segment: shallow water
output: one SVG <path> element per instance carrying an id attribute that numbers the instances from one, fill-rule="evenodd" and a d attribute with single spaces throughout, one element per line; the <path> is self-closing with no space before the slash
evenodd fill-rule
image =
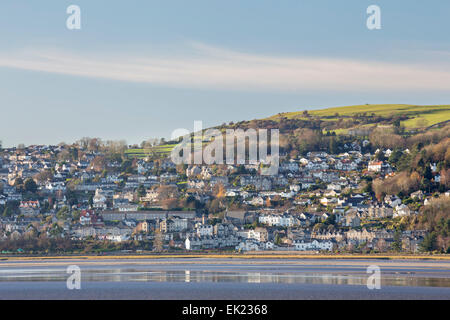
<path id="1" fill-rule="evenodd" d="M 336 260 L 297 260 L 269 259 L 263 260 L 225 259 L 170 259 L 124 260 L 76 260 L 29 262 L 25 261 L 0 263 L 0 299 L 450 299 L 450 263 L 430 261 Z M 81 290 L 68 290 L 66 284 L 68 276 L 67 267 L 71 265 L 78 265 L 81 271 Z M 366 284 L 370 275 L 366 268 L 371 265 L 376 265 L 380 268 L 381 289 L 369 290 Z"/>

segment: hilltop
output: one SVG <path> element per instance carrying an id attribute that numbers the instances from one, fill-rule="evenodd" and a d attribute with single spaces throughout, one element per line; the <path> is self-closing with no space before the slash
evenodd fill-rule
<path id="1" fill-rule="evenodd" d="M 329 124 L 324 124 L 324 127 L 331 127 L 335 124 L 336 133 L 346 133 L 349 128 L 344 120 L 359 119 L 364 120 L 354 126 L 365 127 L 376 124 L 393 124 L 394 120 L 399 120 L 399 125 L 403 126 L 407 129 L 422 129 L 446 122 L 450 120 L 450 105 L 429 105 L 423 106 L 419 105 L 397 104 L 390 104 L 372 105 L 369 104 L 365 105 L 360 105 L 336 107 L 315 110 L 281 113 L 272 116 L 261 120 L 274 121 L 278 122 L 283 119 L 303 120 L 306 121 L 317 120 L 325 122 L 329 122 Z"/>
<path id="2" fill-rule="evenodd" d="M 402 104 L 382 104 L 368 105 L 360 105 L 336 107 L 314 110 L 279 113 L 270 117 L 220 125 L 215 127 L 221 130 L 243 128 L 241 129 L 255 128 L 280 129 L 281 133 L 289 137 L 304 136 L 306 130 L 341 136 L 369 136 L 371 132 L 378 128 L 386 132 L 409 136 L 444 126 L 450 121 L 450 105 L 429 105 L 425 106 Z M 162 145 L 145 148 L 133 148 L 126 151 L 127 155 L 132 158 L 143 158 L 149 155 L 156 157 L 164 157 L 169 155 L 176 142 L 172 141 Z M 306 135 L 311 137 L 311 133 Z"/>

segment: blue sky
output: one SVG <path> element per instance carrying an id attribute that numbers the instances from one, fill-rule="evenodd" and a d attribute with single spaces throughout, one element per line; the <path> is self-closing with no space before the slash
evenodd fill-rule
<path id="1" fill-rule="evenodd" d="M 450 104 L 450 1 L 371 1 L 357 0 L 339 1 L 263 0 L 219 1 L 213 0 L 171 1 L 36 1 L 17 0 L 0 2 L 0 138 L 5 146 L 24 144 L 69 143 L 86 136 L 125 140 L 129 143 L 137 143 L 152 137 L 168 137 L 175 128 L 192 129 L 194 120 L 202 120 L 205 126 L 263 117 L 282 112 L 345 105 L 378 103 Z M 366 9 L 371 3 L 381 7 L 382 30 L 366 29 Z M 67 30 L 66 25 L 66 7 L 76 3 L 81 9 L 81 30 Z"/>

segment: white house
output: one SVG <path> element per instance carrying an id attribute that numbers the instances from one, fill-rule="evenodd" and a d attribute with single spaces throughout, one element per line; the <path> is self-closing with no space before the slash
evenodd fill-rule
<path id="1" fill-rule="evenodd" d="M 319 242 L 318 240 L 314 240 L 311 242 L 306 242 L 297 240 L 292 243 L 295 249 L 295 250 L 302 251 L 324 251 L 322 250 L 332 251 L 333 247 L 333 243 L 330 241 L 325 241 Z"/>
<path id="2" fill-rule="evenodd" d="M 106 200 L 107 200 L 104 194 L 102 189 L 96 189 L 95 196 L 94 194 L 93 201 L 93 207 L 99 209 L 106 209 L 107 205 L 106 204 Z"/>
<path id="3" fill-rule="evenodd" d="M 247 240 L 240 242 L 238 246 L 236 246 L 236 250 L 239 251 L 259 251 L 260 249 L 261 244 L 257 241 L 252 239 L 247 239 Z"/>
<path id="4" fill-rule="evenodd" d="M 196 232 L 199 237 L 210 236 L 214 235 L 213 234 L 214 229 L 212 225 L 208 225 L 200 224 L 196 226 Z"/>
<path id="5" fill-rule="evenodd" d="M 404 204 L 399 204 L 401 205 L 396 206 L 394 211 L 394 215 L 392 216 L 397 217 L 408 216 L 412 213 L 411 212 L 408 206 Z"/>
<path id="6" fill-rule="evenodd" d="M 383 163 L 382 161 L 370 161 L 368 165 L 368 171 L 373 172 L 381 172 Z"/>

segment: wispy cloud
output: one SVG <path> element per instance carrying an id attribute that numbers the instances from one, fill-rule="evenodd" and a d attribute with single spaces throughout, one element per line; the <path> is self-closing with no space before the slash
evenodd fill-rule
<path id="1" fill-rule="evenodd" d="M 450 65 L 447 59 L 438 67 L 436 62 L 410 63 L 393 63 L 319 57 L 297 57 L 273 56 L 238 52 L 196 43 L 190 45 L 185 54 L 152 55 L 80 54 L 48 50 L 9 54 L 0 54 L 0 67 L 4 67 L 76 76 L 155 84 L 174 87 L 208 88 L 234 90 L 263 90 L 284 91 L 307 90 L 327 90 L 348 92 L 366 90 L 418 90 L 429 91 L 450 90 Z"/>

